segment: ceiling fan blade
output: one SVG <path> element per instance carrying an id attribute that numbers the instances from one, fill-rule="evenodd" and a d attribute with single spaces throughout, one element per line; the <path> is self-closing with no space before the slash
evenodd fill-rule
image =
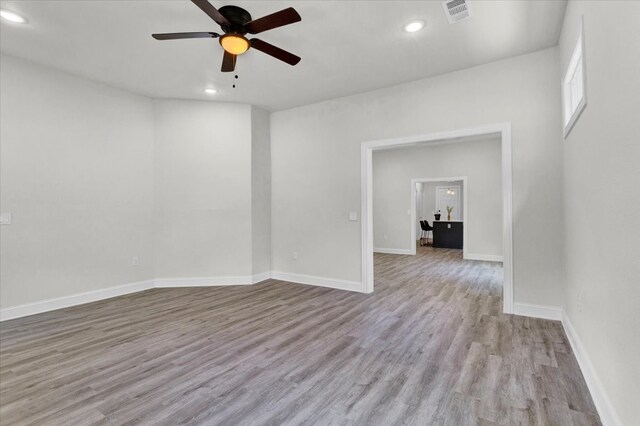
<path id="1" fill-rule="evenodd" d="M 222 26 L 225 25 L 229 25 L 229 21 L 212 5 L 206 0 L 190 0 L 217 23 Z"/>
<path id="2" fill-rule="evenodd" d="M 250 39 L 251 47 L 261 51 L 291 65 L 296 65 L 301 59 L 301 58 L 293 54 L 268 43 L 263 41 L 259 39 Z"/>
<path id="3" fill-rule="evenodd" d="M 225 50 L 224 53 L 223 60 L 221 70 L 223 72 L 233 72 L 235 68 L 236 60 L 237 56 L 229 53 Z"/>
<path id="4" fill-rule="evenodd" d="M 295 9 L 291 7 L 249 22 L 244 27 L 247 32 L 252 34 L 256 34 L 275 28 L 301 21 L 301 17 Z"/>
<path id="5" fill-rule="evenodd" d="M 211 32 L 184 32 L 182 33 L 170 33 L 152 34 L 152 37 L 157 40 L 165 40 L 182 39 L 205 38 L 218 38 L 219 34 Z"/>

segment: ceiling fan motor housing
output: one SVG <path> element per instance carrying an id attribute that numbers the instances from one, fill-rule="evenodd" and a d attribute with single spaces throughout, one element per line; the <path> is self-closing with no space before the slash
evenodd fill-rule
<path id="1" fill-rule="evenodd" d="M 253 20 L 249 12 L 239 6 L 228 5 L 220 8 L 219 11 L 229 22 L 229 24 L 221 25 L 222 29 L 226 33 L 246 34 L 246 30 L 244 30 L 244 25 Z"/>

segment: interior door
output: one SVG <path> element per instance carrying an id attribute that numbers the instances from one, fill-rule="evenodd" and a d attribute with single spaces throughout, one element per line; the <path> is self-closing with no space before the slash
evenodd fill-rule
<path id="1" fill-rule="evenodd" d="M 451 220 L 460 220 L 460 186 L 448 186 L 444 187 L 436 187 L 436 209 L 441 211 L 441 220 L 443 221 L 447 220 L 447 206 L 452 206 L 453 208 L 451 215 Z"/>

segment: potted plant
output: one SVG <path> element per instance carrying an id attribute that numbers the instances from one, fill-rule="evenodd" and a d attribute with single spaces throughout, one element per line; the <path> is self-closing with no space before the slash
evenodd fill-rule
<path id="1" fill-rule="evenodd" d="M 436 221 L 439 221 L 441 217 L 441 213 L 440 210 L 437 210 L 437 212 L 435 212 L 434 217 Z"/>
<path id="2" fill-rule="evenodd" d="M 446 207 L 448 215 L 447 218 L 448 221 L 451 221 L 451 214 L 454 208 L 453 206 L 448 206 Z"/>

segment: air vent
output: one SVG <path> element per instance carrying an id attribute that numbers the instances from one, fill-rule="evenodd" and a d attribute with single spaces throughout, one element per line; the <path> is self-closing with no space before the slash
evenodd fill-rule
<path id="1" fill-rule="evenodd" d="M 461 21 L 471 16 L 471 6 L 468 0 L 453 0 L 449 1 L 443 1 L 442 3 L 445 13 L 450 24 L 456 23 Z"/>

